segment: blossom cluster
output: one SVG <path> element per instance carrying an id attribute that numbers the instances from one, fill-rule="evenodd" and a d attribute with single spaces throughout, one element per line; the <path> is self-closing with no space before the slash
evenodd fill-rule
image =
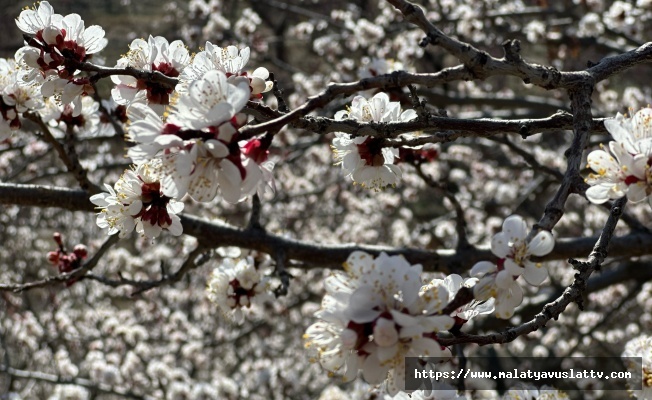
<path id="1" fill-rule="evenodd" d="M 647 199 L 652 207 L 652 173 L 650 169 L 652 162 L 652 108 L 643 108 L 630 118 L 619 113 L 614 119 L 607 119 L 604 124 L 614 140 L 608 143 L 609 150 L 604 150 L 602 144 L 600 150 L 592 151 L 588 156 L 588 166 L 593 172 L 586 178 L 586 182 L 591 186 L 586 192 L 586 196 L 592 203 L 599 204 L 625 196 L 634 203 Z"/>
<path id="2" fill-rule="evenodd" d="M 492 304 L 483 304 L 479 310 L 473 310 L 474 305 L 468 305 L 452 312 L 454 317 L 440 313 L 464 283 L 461 277 L 453 275 L 444 279 L 434 279 L 424 286 L 421 280 L 422 266 L 409 264 L 402 256 L 392 256 L 382 253 L 376 258 L 364 252 L 358 251 L 352 253 L 344 264 L 344 271 L 335 271 L 325 280 L 326 294 L 323 299 L 321 309 L 314 315 L 320 320 L 308 328 L 304 336 L 306 348 L 313 354 L 312 362 L 319 361 L 323 368 L 334 374 L 342 375 L 345 381 L 354 380 L 360 371 L 367 382 L 377 384 L 385 381 L 387 390 L 392 396 L 405 389 L 405 357 L 451 357 L 450 350 L 440 345 L 436 337 L 437 332 L 449 330 L 459 321 L 465 321 L 480 313 L 491 312 Z"/>
<path id="3" fill-rule="evenodd" d="M 252 99 L 258 99 L 262 98 L 262 94 L 271 90 L 274 82 L 268 81 L 269 75 L 269 71 L 263 67 L 259 67 L 250 74 L 245 68 L 250 56 L 250 51 L 249 46 L 239 49 L 235 46 L 228 46 L 225 48 L 221 48 L 207 41 L 203 50 L 196 54 L 192 60 L 192 63 L 183 72 L 179 78 L 180 82 L 175 89 L 180 92 L 187 91 L 190 82 L 198 79 L 205 75 L 208 71 L 217 70 L 224 72 L 227 76 L 230 83 L 237 85 L 240 81 L 246 83 L 250 88 Z"/>
<path id="4" fill-rule="evenodd" d="M 250 53 L 249 47 L 218 47 L 207 41 L 205 49 L 192 57 L 182 41 L 149 36 L 148 40 L 134 39 L 127 53 L 117 62 L 116 71 L 139 70 L 141 75 L 110 74 L 115 86 L 111 92 L 115 108 L 124 107 L 130 123 L 128 138 L 136 143 L 127 152 L 135 164 L 134 170 L 127 170 L 113 187 L 106 185 L 108 192 L 92 196 L 91 200 L 102 209 L 97 218 L 98 225 L 122 236 L 135 229 L 147 237 L 155 237 L 164 229 L 176 235 L 182 234 L 177 214 L 183 209 L 182 198 L 187 194 L 197 201 L 211 201 L 220 193 L 227 202 L 236 203 L 257 192 L 264 193 L 275 188 L 271 172 L 274 165 L 268 158 L 272 136 L 241 139 L 237 130 L 247 123 L 247 115 L 241 112 L 249 99 L 256 100 L 272 87 L 267 69 L 261 67 L 250 73 L 245 69 Z M 30 37 L 16 54 L 17 68 L 10 62 L 0 63 L 3 72 L 0 132 L 0 140 L 21 126 L 18 113 L 37 109 L 42 120 L 54 128 L 78 133 L 97 130 L 99 103 L 92 99 L 94 76 L 82 77 L 80 73 L 91 55 L 105 48 L 104 31 L 98 26 L 86 27 L 78 14 L 60 15 L 44 0 L 34 9 L 25 9 L 16 20 L 18 27 Z M 48 100 L 43 104 L 37 91 Z"/>
<path id="5" fill-rule="evenodd" d="M 18 50 L 15 57 L 17 62 L 25 69 L 24 76 L 25 81 L 35 82 L 44 97 L 58 95 L 63 104 L 71 104 L 73 111 L 73 116 L 78 116 L 81 111 L 81 95 L 95 93 L 90 80 L 84 77 L 77 77 L 79 64 L 85 62 L 94 54 L 104 49 L 108 42 L 104 37 L 104 30 L 96 25 L 86 28 L 84 22 L 78 14 L 71 14 L 64 16 L 54 13 L 54 8 L 46 1 L 42 1 L 36 9 L 24 9 L 16 20 L 17 27 L 31 38 L 27 41 L 27 45 Z"/>
<path id="6" fill-rule="evenodd" d="M 160 173 L 163 194 L 180 200 L 186 193 L 198 201 L 209 201 L 216 197 L 219 189 L 223 199 L 235 204 L 259 190 L 264 193 L 266 185 L 263 176 L 271 183 L 271 170 L 274 165 L 266 160 L 271 141 L 264 138 L 245 141 L 240 140 L 238 130 L 247 121 L 246 114 L 240 113 L 250 96 L 249 86 L 244 82 L 234 85 L 228 82 L 226 74 L 214 69 L 190 84 L 188 95 L 181 96 L 177 104 L 164 122 L 157 113 L 146 105 L 139 103 L 133 104 L 128 110 L 128 115 L 132 123 L 128 132 L 130 139 L 137 143 L 128 153 L 137 166 L 152 159 L 159 159 L 161 163 Z"/>
<path id="7" fill-rule="evenodd" d="M 506 319 L 511 318 L 516 307 L 520 305 L 523 299 L 523 291 L 517 279 L 522 275 L 527 283 L 536 286 L 541 285 L 548 276 L 548 270 L 540 263 L 531 261 L 530 256 L 542 256 L 551 252 L 554 246 L 554 239 L 551 233 L 547 231 L 539 231 L 532 239 L 528 240 L 528 231 L 526 222 L 519 216 L 513 215 L 505 220 L 502 226 L 502 231 L 492 237 L 491 248 L 492 252 L 498 259 L 496 263 L 485 261 L 478 262 L 471 269 L 470 274 L 480 279 L 474 287 L 474 297 L 480 301 L 495 298 L 496 317 Z"/>
<path id="8" fill-rule="evenodd" d="M 126 55 L 118 60 L 116 67 L 120 69 L 130 67 L 149 72 L 157 72 L 172 78 L 178 77 L 190 61 L 190 55 L 182 41 L 178 40 L 169 43 L 166 38 L 158 36 L 154 37 L 150 36 L 147 41 L 139 38 L 133 40 Z M 164 106 L 170 104 L 170 95 L 174 90 L 160 83 L 125 75 L 114 75 L 110 77 L 115 85 L 111 93 L 117 104 L 128 106 L 136 102 L 148 104 L 162 114 L 164 110 Z"/>
<path id="9" fill-rule="evenodd" d="M 253 304 L 261 304 L 271 299 L 270 290 L 270 281 L 268 277 L 262 275 L 261 271 L 265 265 L 256 265 L 253 257 L 248 256 L 235 261 L 231 258 L 224 258 L 219 267 L 214 269 L 207 285 L 207 293 L 208 299 L 219 307 L 222 314 L 237 323 L 243 323 L 245 314 L 245 310 L 249 310 Z"/>
<path id="10" fill-rule="evenodd" d="M 28 110 L 34 110 L 41 109 L 44 105 L 42 98 L 37 88 L 31 85 L 27 85 L 22 82 L 20 71 L 14 60 L 0 59 L 0 111 L 1 115 L 0 122 L 0 141 L 9 137 L 12 132 L 20 129 L 22 124 L 19 118 L 19 114 Z"/>

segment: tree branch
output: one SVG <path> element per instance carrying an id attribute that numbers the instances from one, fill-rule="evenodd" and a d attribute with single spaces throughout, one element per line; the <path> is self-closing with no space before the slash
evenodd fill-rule
<path id="1" fill-rule="evenodd" d="M 463 273 L 478 261 L 490 260 L 494 257 L 489 248 L 468 249 L 461 253 L 450 250 L 427 251 L 419 249 L 355 244 L 323 244 L 293 239 L 258 230 L 240 229 L 220 221 L 210 221 L 189 215 L 180 215 L 184 233 L 198 238 L 199 242 L 207 248 L 214 248 L 224 246 L 235 246 L 259 251 L 274 255 L 277 248 L 285 249 L 287 259 L 296 261 L 303 264 L 293 266 L 307 268 L 323 267 L 328 268 L 339 268 L 352 251 L 364 251 L 376 256 L 381 252 L 397 255 L 402 255 L 413 264 L 422 264 L 425 270 L 449 273 Z M 88 195 L 81 190 L 0 183 L 0 204 L 15 204 L 25 206 L 56 207 L 80 211 L 92 211 L 93 206 L 88 199 Z M 635 232 L 613 239 L 611 246 L 611 256 L 636 256 L 652 254 L 652 234 L 645 232 Z M 556 239 L 554 251 L 538 260 L 540 261 L 566 259 L 581 256 L 591 251 L 597 237 Z"/>
<path id="2" fill-rule="evenodd" d="M 92 270 L 103 256 L 118 240 L 118 235 L 113 235 L 106 239 L 106 240 L 93 256 L 93 257 L 83 264 L 81 267 L 70 272 L 48 277 L 42 280 L 21 284 L 0 284 L 0 291 L 12 291 L 17 293 L 36 288 L 51 286 L 56 283 L 73 281 L 77 279 L 81 279 L 86 273 Z"/>

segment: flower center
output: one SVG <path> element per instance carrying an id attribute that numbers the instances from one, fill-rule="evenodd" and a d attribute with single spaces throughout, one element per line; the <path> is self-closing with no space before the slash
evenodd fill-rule
<path id="1" fill-rule="evenodd" d="M 234 294 L 230 294 L 229 297 L 231 299 L 235 302 L 233 308 L 241 306 L 249 307 L 251 304 L 251 300 L 256 294 L 255 288 L 256 290 L 257 283 L 253 284 L 250 290 L 243 287 L 238 279 L 234 279 L 229 282 Z"/>
<path id="2" fill-rule="evenodd" d="M 375 138 L 369 137 L 362 143 L 357 145 L 359 155 L 365 161 L 366 165 L 377 167 L 385 164 L 384 156 L 382 154 L 382 140 Z"/>
<path id="3" fill-rule="evenodd" d="M 73 108 L 68 104 L 64 106 L 64 109 L 57 121 L 60 122 L 64 122 L 67 126 L 72 127 L 74 126 L 79 127 L 83 127 L 85 123 L 85 119 L 82 113 L 76 117 L 73 117 Z"/>
<path id="4" fill-rule="evenodd" d="M 141 186 L 141 199 L 143 203 L 143 206 L 141 210 L 134 218 L 140 217 L 143 221 L 147 221 L 152 225 L 158 225 L 164 228 L 171 225 L 172 221 L 167 210 L 167 205 L 172 198 L 160 194 L 160 184 L 158 181 L 151 183 L 144 182 Z"/>
<path id="5" fill-rule="evenodd" d="M 147 99 L 150 103 L 167 105 L 171 102 L 169 97 L 175 88 L 159 83 L 146 81 L 141 79 L 137 83 L 137 87 L 138 89 L 147 91 Z M 154 64 L 151 65 L 152 71 L 156 71 L 170 77 L 179 77 L 179 72 L 169 63 L 162 62 L 164 63 Z"/>

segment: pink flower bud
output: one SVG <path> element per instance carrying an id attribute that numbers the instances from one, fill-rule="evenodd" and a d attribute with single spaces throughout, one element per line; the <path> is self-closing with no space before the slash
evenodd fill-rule
<path id="1" fill-rule="evenodd" d="M 59 253 L 57 252 L 52 251 L 47 253 L 47 257 L 48 261 L 49 262 L 54 265 L 58 264 L 59 260 Z"/>
<path id="2" fill-rule="evenodd" d="M 73 253 L 80 259 L 84 259 L 88 256 L 87 248 L 85 245 L 81 244 L 77 244 L 73 249 Z"/>

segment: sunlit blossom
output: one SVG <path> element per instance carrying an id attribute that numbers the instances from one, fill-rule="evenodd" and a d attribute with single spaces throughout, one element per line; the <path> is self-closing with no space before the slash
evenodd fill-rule
<path id="1" fill-rule="evenodd" d="M 314 315 L 321 320 L 308 328 L 304 336 L 307 348 L 326 370 L 343 376 L 345 380 L 354 379 L 360 369 L 365 380 L 373 385 L 385 381 L 389 394 L 395 394 L 405 389 L 405 357 L 450 357 L 449 350 L 441 347 L 434 336 L 439 331 L 450 329 L 454 322 L 453 317 L 437 314 L 448 302 L 448 292 L 441 282 L 435 281 L 423 287 L 420 276 L 422 269 L 420 265 L 410 265 L 402 256 L 392 256 L 382 253 L 376 258 L 366 253 L 357 251 L 351 254 L 344 264 L 345 272 L 335 271 L 325 282 L 327 293 L 322 302 L 322 308 Z"/>
<path id="2" fill-rule="evenodd" d="M 250 50 L 248 46 L 241 49 L 235 46 L 229 46 L 222 48 L 214 45 L 210 42 L 206 42 L 205 48 L 194 56 L 190 65 L 184 71 L 179 78 L 178 91 L 183 92 L 187 91 L 189 86 L 192 81 L 202 78 L 207 72 L 216 70 L 224 72 L 230 83 L 240 86 L 242 83 L 249 87 L 250 91 L 250 96 L 255 99 L 262 97 L 262 93 L 270 91 L 274 82 L 268 81 L 269 75 L 269 71 L 263 67 L 259 67 L 250 73 L 245 70 L 245 66 L 249 60 L 250 54 Z"/>
<path id="3" fill-rule="evenodd" d="M 650 168 L 652 157 L 652 108 L 644 108 L 636 113 L 631 119 L 619 114 L 615 118 L 606 120 L 605 125 L 615 141 L 610 142 L 608 151 L 603 149 L 592 151 L 587 158 L 588 166 L 593 172 L 586 177 L 586 181 L 591 187 L 586 190 L 586 196 L 592 203 L 601 204 L 609 200 L 617 199 L 625 196 L 634 203 L 642 201 L 647 198 L 652 207 L 652 172 Z"/>
<path id="4" fill-rule="evenodd" d="M 540 286 L 548 276 L 548 271 L 541 263 L 530 261 L 530 256 L 542 256 L 551 252 L 554 246 L 554 239 L 551 233 L 547 231 L 540 231 L 529 241 L 528 236 L 527 223 L 519 216 L 513 215 L 504 220 L 502 231 L 492 237 L 491 250 L 498 258 L 497 264 L 487 261 L 478 262 L 472 267 L 470 275 L 479 279 L 473 288 L 475 298 L 479 301 L 485 301 L 491 298 L 495 298 L 495 309 L 497 318 L 510 319 L 516 307 L 520 305 L 523 299 L 523 291 L 516 279 L 522 275 L 526 282 L 535 286 Z"/>
<path id="5" fill-rule="evenodd" d="M 241 324 L 244 320 L 244 311 L 250 308 L 252 304 L 264 302 L 271 299 L 270 292 L 270 283 L 268 278 L 263 276 L 256 267 L 252 257 L 247 257 L 236 261 L 230 258 L 223 259 L 219 267 L 213 270 L 206 289 L 209 300 L 218 306 L 223 315 Z"/>
<path id="6" fill-rule="evenodd" d="M 108 41 L 104 37 L 104 30 L 96 25 L 85 28 L 84 22 L 78 14 L 71 14 L 64 16 L 54 13 L 52 6 L 46 1 L 40 3 L 37 9 L 25 9 L 16 20 L 17 26 L 25 33 L 31 37 L 27 44 L 16 52 L 15 59 L 26 71 L 23 80 L 40 85 L 43 96 L 48 97 L 57 95 L 63 104 L 71 104 L 74 116 L 78 116 L 81 111 L 81 95 L 93 93 L 94 89 L 87 78 L 77 76 L 78 71 L 74 64 L 87 61 L 91 55 L 100 51 L 106 47 Z"/>
<path id="7" fill-rule="evenodd" d="M 652 399 L 652 337 L 647 335 L 641 335 L 628 341 L 626 344 L 622 354 L 622 358 L 641 358 L 642 365 L 632 360 L 628 360 L 624 363 L 630 373 L 631 371 L 633 379 L 630 382 L 632 386 L 630 393 L 639 399 L 646 400 Z"/>
<path id="8" fill-rule="evenodd" d="M 396 148 L 382 146 L 383 139 L 368 136 L 354 137 L 345 133 L 337 132 L 333 142 L 332 147 L 338 164 L 341 164 L 346 176 L 350 176 L 353 181 L 374 190 L 380 190 L 390 186 L 395 186 L 399 181 L 402 174 L 400 168 L 395 165 L 400 151 Z M 417 117 L 415 110 L 406 110 L 401 113 L 400 104 L 396 102 L 390 102 L 388 94 L 378 93 L 369 102 L 363 96 L 356 96 L 353 100 L 351 107 L 346 111 L 339 111 L 335 116 L 335 120 L 354 119 L 360 122 L 407 122 Z"/>
<path id="9" fill-rule="evenodd" d="M 188 50 L 182 41 L 178 40 L 169 43 L 166 38 L 159 36 L 149 36 L 148 40 L 134 39 L 129 47 L 129 52 L 117 62 L 116 68 L 125 68 L 130 67 L 149 72 L 158 72 L 166 76 L 174 78 L 178 77 L 191 60 Z M 173 88 L 163 83 L 140 79 L 127 75 L 114 75 L 110 77 L 116 85 L 110 93 L 118 105 L 129 105 L 135 102 L 145 102 L 162 114 L 165 105 L 169 104 Z"/>
<path id="10" fill-rule="evenodd" d="M 97 225 L 101 228 L 108 228 L 108 234 L 112 235 L 119 232 L 120 237 L 124 237 L 135 229 L 141 235 L 153 238 L 158 237 L 163 229 L 176 236 L 182 235 L 182 228 L 179 217 L 175 215 L 183 210 L 184 204 L 167 197 L 162 193 L 157 171 L 160 167 L 156 161 L 140 165 L 136 170 L 126 170 L 113 187 L 105 183 L 107 191 L 91 196 L 90 200 L 100 209 L 97 219 Z"/>

